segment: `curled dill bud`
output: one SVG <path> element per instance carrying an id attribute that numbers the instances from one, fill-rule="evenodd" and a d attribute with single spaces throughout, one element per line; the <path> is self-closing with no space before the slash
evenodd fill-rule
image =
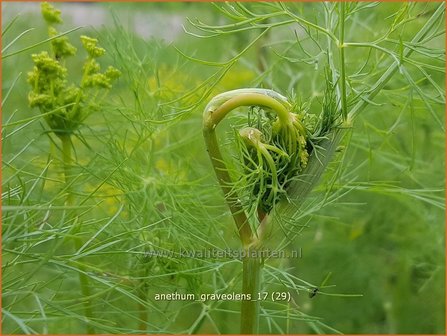
<path id="1" fill-rule="evenodd" d="M 335 103 L 329 87 L 322 113 L 319 117 L 308 113 L 306 109 L 298 103 L 291 104 L 285 97 L 271 90 L 259 89 L 242 89 L 226 92 L 213 98 L 205 109 L 203 117 L 203 132 L 208 152 L 217 177 L 234 218 L 244 245 L 250 245 L 257 235 L 253 228 L 263 227 L 261 223 L 275 208 L 283 200 L 288 201 L 295 196 L 297 183 L 303 179 L 303 174 L 310 164 L 314 170 L 316 157 L 313 151 L 339 126 L 340 112 Z M 235 133 L 237 160 L 230 163 L 224 159 L 220 151 L 215 127 L 232 111 L 245 106 L 249 109 L 247 125 Z M 247 227 L 246 222 L 252 223 L 254 227 Z"/>
<path id="2" fill-rule="evenodd" d="M 307 142 L 307 133 L 298 115 L 290 112 L 288 123 L 281 123 L 279 118 L 271 124 L 261 123 L 261 129 L 250 127 L 242 129 L 239 133 L 239 137 L 242 141 L 238 146 L 242 164 L 243 173 L 239 178 L 246 182 L 237 185 L 246 186 L 245 190 L 239 190 L 243 193 L 252 193 L 248 198 L 248 206 L 258 208 L 268 214 L 273 208 L 286 194 L 288 184 L 306 167 L 308 159 Z"/>
<path id="3" fill-rule="evenodd" d="M 203 118 L 203 131 L 208 151 L 216 174 L 241 235 L 244 244 L 249 243 L 253 238 L 253 231 L 244 224 L 255 214 L 260 222 L 273 210 L 276 204 L 287 196 L 287 190 L 290 183 L 297 178 L 307 164 L 309 156 L 309 133 L 305 126 L 302 115 L 292 112 L 293 106 L 285 97 L 271 90 L 257 89 L 241 89 L 224 93 L 215 97 L 206 107 Z M 251 117 L 249 112 L 248 125 L 236 133 L 236 142 L 238 150 L 238 173 L 231 175 L 227 165 L 220 152 L 215 130 L 217 125 L 233 110 L 244 106 L 248 106 L 250 111 L 257 111 L 255 119 Z"/>

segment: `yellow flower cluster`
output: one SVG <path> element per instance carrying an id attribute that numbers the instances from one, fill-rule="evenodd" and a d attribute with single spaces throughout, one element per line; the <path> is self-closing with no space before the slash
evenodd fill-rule
<path id="1" fill-rule="evenodd" d="M 68 84 L 67 77 L 68 71 L 64 64 L 64 58 L 76 55 L 77 49 L 69 43 L 68 37 L 59 35 L 53 25 L 62 23 L 61 12 L 45 2 L 41 4 L 42 15 L 47 24 L 52 47 L 51 53 L 45 51 L 32 55 L 34 66 L 32 71 L 28 73 L 28 81 L 32 89 L 28 96 L 30 106 L 39 108 L 51 130 L 58 136 L 74 132 L 88 115 L 97 108 L 99 103 L 88 89 L 112 89 L 112 84 L 120 75 L 120 71 L 110 65 L 105 72 L 101 72 L 100 66 L 96 59 L 105 53 L 105 49 L 98 46 L 98 40 L 85 36 L 81 36 L 81 41 L 88 55 L 83 68 L 83 78 L 80 85 Z"/>

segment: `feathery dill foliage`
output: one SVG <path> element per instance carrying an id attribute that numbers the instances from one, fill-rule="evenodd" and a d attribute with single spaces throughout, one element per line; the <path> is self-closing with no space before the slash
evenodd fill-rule
<path id="1" fill-rule="evenodd" d="M 68 71 L 64 64 L 67 57 L 75 56 L 77 50 L 69 41 L 67 36 L 58 37 L 58 32 L 54 26 L 62 23 L 61 12 L 48 3 L 44 1 L 41 5 L 42 15 L 48 26 L 48 34 L 51 39 L 51 52 L 43 51 L 38 54 L 32 54 L 34 69 L 28 73 L 28 81 L 32 89 L 29 95 L 29 103 L 31 107 L 38 107 L 51 130 L 57 135 L 61 135 L 73 133 L 85 119 L 94 111 L 100 109 L 101 101 L 105 98 L 105 94 L 100 92 L 104 89 L 111 89 L 113 83 L 120 75 L 120 71 L 110 65 L 103 73 L 97 59 L 105 54 L 105 49 L 98 46 L 98 40 L 87 36 L 81 36 L 82 44 L 88 55 L 82 69 L 82 78 L 79 85 L 70 84 L 67 79 Z"/>

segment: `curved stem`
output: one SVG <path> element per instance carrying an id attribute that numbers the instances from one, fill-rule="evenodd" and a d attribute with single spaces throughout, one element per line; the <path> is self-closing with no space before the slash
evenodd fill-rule
<path id="1" fill-rule="evenodd" d="M 73 159 L 72 158 L 72 149 L 71 134 L 63 134 L 59 136 L 62 143 L 62 154 L 64 170 L 64 177 L 66 190 L 67 194 L 66 199 L 66 206 L 70 207 L 74 205 L 74 199 L 71 187 L 72 182 L 71 167 Z M 91 293 L 86 268 L 80 264 L 79 267 L 79 280 L 81 291 L 83 298 L 87 298 L 88 301 L 84 301 L 84 306 L 85 316 L 88 320 L 86 327 L 87 334 L 93 334 L 96 332 L 90 322 L 93 316 L 93 311 L 90 300 Z M 75 252 L 79 251 L 83 246 L 81 238 L 74 236 L 73 240 L 75 249 Z M 80 222 L 74 222 L 73 234 L 76 234 L 80 229 Z"/>
<path id="2" fill-rule="evenodd" d="M 216 126 L 233 110 L 242 106 L 260 106 L 272 109 L 278 116 L 278 122 L 284 127 L 293 127 L 293 118 L 289 110 L 291 106 L 284 97 L 273 91 L 256 89 L 243 89 L 225 93 L 214 98 L 206 107 L 203 118 L 203 133 L 208 153 L 218 180 L 237 227 L 246 254 L 243 260 L 243 268 L 242 293 L 249 295 L 249 300 L 242 301 L 241 308 L 241 334 L 258 334 L 259 311 L 260 303 L 257 299 L 261 282 L 261 276 L 263 260 L 259 254 L 260 238 L 257 232 L 253 232 L 249 224 L 247 216 L 241 202 L 231 189 L 232 181 L 227 167 L 220 151 L 216 133 Z M 258 208 L 258 214 L 263 230 L 267 222 L 268 215 Z M 261 156 L 265 156 L 268 164 L 272 166 L 271 156 L 264 147 Z M 276 189 L 277 183 L 277 176 L 272 176 Z M 276 169 L 273 163 L 272 172 L 276 175 Z"/>
<path id="3" fill-rule="evenodd" d="M 215 110 L 210 109 L 204 113 L 204 127 L 211 128 L 216 127 L 219 122 L 223 120 L 228 113 L 237 108 L 243 106 L 262 106 L 270 108 L 277 113 L 280 123 L 285 124 L 291 123 L 289 112 L 283 104 L 270 96 L 258 93 L 243 93 L 235 96 L 226 101 Z"/>
<path id="4" fill-rule="evenodd" d="M 139 319 L 139 330 L 142 334 L 147 333 L 148 327 L 149 313 L 148 309 L 145 304 L 148 300 L 147 294 L 148 290 L 148 285 L 147 276 L 148 278 L 147 270 L 147 266 L 143 263 L 139 263 L 140 271 L 140 276 L 138 292 L 138 297 L 142 301 L 138 303 Z"/>
<path id="5" fill-rule="evenodd" d="M 209 155 L 217 178 L 223 192 L 226 201 L 231 212 L 239 233 L 240 238 L 244 246 L 249 245 L 251 241 L 252 231 L 249 224 L 248 219 L 245 213 L 240 200 L 232 195 L 231 179 L 219 148 L 215 130 L 213 129 L 204 128 L 203 133 L 207 149 Z"/>

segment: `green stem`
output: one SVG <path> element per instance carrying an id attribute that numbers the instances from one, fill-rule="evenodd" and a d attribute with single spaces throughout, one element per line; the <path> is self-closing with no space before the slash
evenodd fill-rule
<path id="1" fill-rule="evenodd" d="M 144 304 L 140 303 L 139 304 L 139 330 L 140 332 L 145 333 L 147 332 L 148 318 L 148 312 L 147 308 Z M 140 293 L 139 296 L 140 299 L 146 301 L 147 299 L 147 295 L 145 294 Z"/>
<path id="2" fill-rule="evenodd" d="M 337 83 L 337 70 L 334 63 L 333 48 L 332 46 L 334 41 L 328 36 L 327 37 L 327 54 L 328 64 L 330 71 L 332 82 L 333 84 Z M 327 30 L 331 31 L 334 30 L 332 16 L 332 11 L 331 11 L 327 9 L 325 11 L 325 18 L 326 26 Z M 340 85 L 335 85 L 335 93 L 337 100 L 337 101 L 341 101 Z"/>
<path id="3" fill-rule="evenodd" d="M 65 202 L 67 206 L 73 206 L 73 195 L 71 190 L 72 178 L 71 172 L 72 158 L 72 149 L 71 136 L 66 134 L 60 136 L 62 144 L 62 153 L 64 173 L 64 178 L 66 191 L 67 195 L 66 198 L 66 202 Z"/>
<path id="4" fill-rule="evenodd" d="M 74 196 L 71 189 L 72 181 L 71 167 L 72 165 L 72 149 L 71 134 L 59 135 L 62 143 L 62 154 L 64 170 L 64 177 L 67 195 L 65 205 L 70 207 L 74 205 Z M 90 300 L 91 293 L 90 289 L 88 276 L 86 274 L 87 270 L 81 263 L 79 266 L 79 279 L 82 297 L 87 299 L 84 304 L 85 317 L 88 319 L 86 327 L 87 334 L 94 334 L 95 330 L 90 323 L 93 315 L 93 311 Z M 79 251 L 83 245 L 81 238 L 74 236 L 81 229 L 80 221 L 75 221 L 75 226 L 73 229 L 73 239 L 75 250 L 75 252 Z"/>
<path id="5" fill-rule="evenodd" d="M 347 121 L 347 114 L 348 116 L 347 107 L 346 79 L 345 64 L 345 51 L 344 38 L 345 16 L 345 3 L 341 1 L 340 6 L 339 23 L 340 25 L 339 44 L 338 44 L 340 60 L 340 73 L 341 99 L 341 103 L 343 119 Z"/>
<path id="6" fill-rule="evenodd" d="M 263 262 L 259 255 L 259 251 L 251 249 L 252 250 L 244 250 L 247 254 L 243 259 L 243 274 L 242 293 L 250 296 L 250 300 L 243 300 L 241 306 L 241 325 L 240 330 L 241 334 L 257 334 L 259 325 L 259 317 L 260 301 L 258 297 L 260 290 L 261 279 Z M 256 255 L 250 255 L 251 253 Z"/>
<path id="7" fill-rule="evenodd" d="M 217 139 L 215 129 L 204 128 L 203 133 L 207 149 L 209 155 L 217 178 L 223 192 L 226 201 L 231 212 L 240 236 L 243 246 L 249 245 L 251 241 L 252 231 L 249 224 L 248 219 L 241 204 L 240 200 L 232 195 L 231 179 L 219 148 Z"/>
<path id="8" fill-rule="evenodd" d="M 207 310 L 204 306 L 198 318 L 195 322 L 192 327 L 192 329 L 189 333 L 189 334 L 194 335 L 198 333 L 203 325 L 204 321 L 205 323 L 205 319 L 207 316 Z"/>
<path id="9" fill-rule="evenodd" d="M 147 296 L 148 286 L 148 282 L 147 278 L 148 274 L 148 267 L 146 263 L 145 263 L 143 258 L 143 262 L 139 264 L 140 270 L 140 276 L 138 292 L 138 297 L 142 301 L 138 303 L 139 317 L 139 330 L 142 334 L 147 333 L 148 325 L 149 313 L 147 307 L 143 302 L 147 302 L 148 298 Z"/>

